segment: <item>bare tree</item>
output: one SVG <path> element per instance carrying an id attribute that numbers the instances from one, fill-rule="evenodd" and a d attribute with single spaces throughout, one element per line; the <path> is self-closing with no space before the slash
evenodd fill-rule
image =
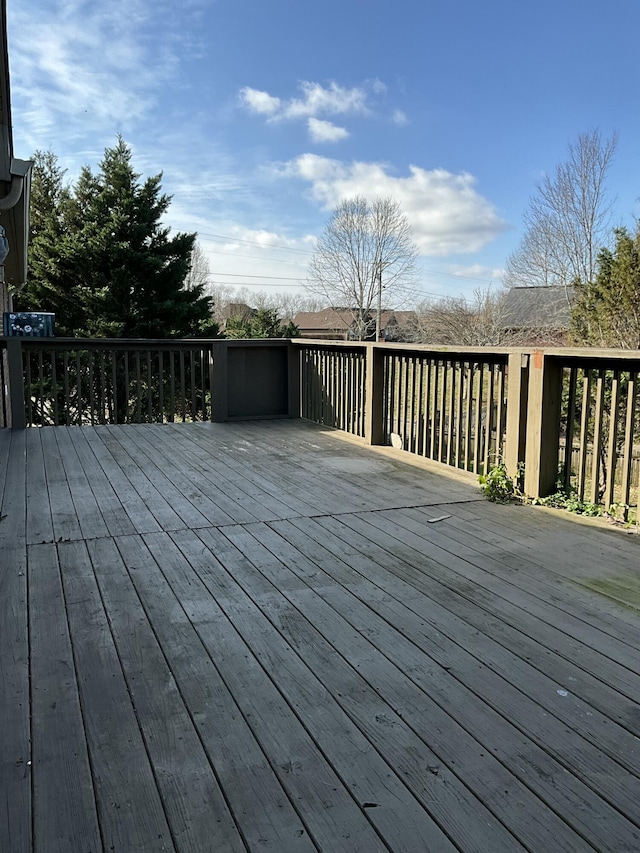
<path id="1" fill-rule="evenodd" d="M 372 318 L 376 316 L 378 330 L 382 301 L 397 297 L 413 279 L 417 250 L 411 228 L 398 203 L 389 198 L 377 199 L 371 202 L 359 195 L 341 203 L 333 212 L 318 243 L 310 265 L 308 291 L 327 301 L 330 305 L 351 310 L 355 337 L 362 340 L 371 334 Z"/>
<path id="2" fill-rule="evenodd" d="M 205 292 L 209 295 L 209 277 L 210 273 L 208 261 L 201 247 L 196 240 L 191 253 L 189 270 L 184 281 L 184 289 L 191 290 L 200 285 L 204 287 Z"/>
<path id="3" fill-rule="evenodd" d="M 417 309 L 417 322 L 416 341 L 420 343 L 429 343 L 437 345 L 466 346 L 506 346 L 515 344 L 514 337 L 504 325 L 503 316 L 504 291 L 495 291 L 488 287 L 475 290 L 472 299 L 468 300 L 463 297 L 445 297 L 439 300 L 423 302 Z"/>
<path id="4" fill-rule="evenodd" d="M 607 198 L 605 179 L 617 145 L 617 133 L 603 141 L 597 129 L 579 135 L 575 143 L 569 144 L 567 160 L 557 165 L 554 173 L 546 175 L 538 186 L 524 216 L 525 234 L 519 248 L 509 257 L 504 281 L 508 286 L 561 285 L 567 287 L 575 281 L 588 282 L 594 280 L 598 252 L 606 244 L 609 231 L 611 206 Z"/>

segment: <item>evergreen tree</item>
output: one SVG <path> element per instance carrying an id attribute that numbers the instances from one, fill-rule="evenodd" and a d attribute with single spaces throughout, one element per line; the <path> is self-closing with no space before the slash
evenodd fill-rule
<path id="1" fill-rule="evenodd" d="M 640 225 L 633 237 L 625 227 L 615 230 L 615 246 L 613 250 L 604 249 L 599 253 L 597 273 L 594 281 L 576 285 L 576 298 L 572 312 L 572 333 L 576 342 L 599 346 L 636 349 L 640 348 Z"/>
<path id="2" fill-rule="evenodd" d="M 239 317 L 230 318 L 227 322 L 225 331 L 226 337 L 237 339 L 256 338 L 285 338 L 298 337 L 300 334 L 299 330 L 291 320 L 285 324 L 280 318 L 277 309 L 262 308 L 258 310 L 246 320 Z"/>
<path id="3" fill-rule="evenodd" d="M 73 188 L 66 188 L 63 183 L 64 173 L 52 152 L 36 152 L 33 182 L 32 224 L 29 282 L 15 300 L 17 310 L 55 311 L 57 334 L 75 336 L 164 338 L 168 337 L 215 336 L 218 328 L 211 318 L 211 303 L 200 284 L 185 289 L 184 283 L 189 271 L 196 235 L 180 233 L 170 237 L 170 229 L 160 223 L 170 204 L 170 197 L 161 192 L 161 174 L 148 178 L 142 183 L 131 162 L 131 150 L 119 136 L 115 146 L 106 150 L 97 175 L 85 166 Z"/>

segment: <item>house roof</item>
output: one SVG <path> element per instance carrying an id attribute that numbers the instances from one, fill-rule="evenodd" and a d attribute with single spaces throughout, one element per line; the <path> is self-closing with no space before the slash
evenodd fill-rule
<path id="1" fill-rule="evenodd" d="M 556 286 L 534 286 L 530 287 L 513 287 L 506 294 L 502 308 L 501 324 L 503 328 L 518 329 L 560 329 L 565 330 L 569 328 L 571 315 L 571 304 L 573 300 L 574 292 L 572 287 Z"/>
<path id="2" fill-rule="evenodd" d="M 26 281 L 27 269 L 27 250 L 29 227 L 29 194 L 32 162 L 14 158 L 12 128 L 6 16 L 6 0 L 0 0 L 0 224 L 4 227 L 9 245 L 9 253 L 5 261 L 5 276 L 7 282 L 19 288 Z"/>
<path id="3" fill-rule="evenodd" d="M 231 302 L 224 305 L 221 310 L 221 314 L 223 315 L 225 320 L 240 318 L 240 319 L 245 320 L 252 317 L 256 313 L 257 309 L 252 308 L 247 304 L 243 302 Z"/>
<path id="4" fill-rule="evenodd" d="M 353 326 L 354 312 L 345 308 L 328 308 L 315 312 L 299 312 L 294 319 L 294 323 L 301 331 L 310 330 L 327 330 L 346 331 Z M 381 329 L 384 330 L 389 325 L 402 325 L 409 322 L 415 318 L 415 312 L 411 311 L 382 310 L 381 315 Z M 377 312 L 373 311 L 369 314 L 370 319 L 375 322 Z"/>
<path id="5" fill-rule="evenodd" d="M 347 309 L 335 308 L 327 308 L 320 311 L 314 312 L 298 312 L 295 317 L 293 322 L 301 331 L 308 330 L 328 330 L 346 331 L 351 328 L 353 320 L 353 315 L 351 311 Z"/>

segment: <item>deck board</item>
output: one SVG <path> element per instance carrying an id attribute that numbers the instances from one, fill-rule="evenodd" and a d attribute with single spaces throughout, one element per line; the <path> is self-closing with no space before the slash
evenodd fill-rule
<path id="1" fill-rule="evenodd" d="M 640 665 L 640 547 L 638 537 L 578 523 L 536 508 L 497 507 L 482 500 L 475 485 L 414 463 L 400 452 L 366 450 L 354 440 L 300 421 L 51 428 L 0 432 L 0 847 L 15 853 L 110 851 L 265 851 L 284 853 L 375 851 L 628 851 L 640 849 Z"/>
<path id="2" fill-rule="evenodd" d="M 3 499 L 0 508 L 0 722 L 0 849 L 26 853 L 32 850 L 32 808 L 30 762 L 30 704 L 26 537 L 26 437 L 24 432 L 11 433 L 4 473 Z"/>

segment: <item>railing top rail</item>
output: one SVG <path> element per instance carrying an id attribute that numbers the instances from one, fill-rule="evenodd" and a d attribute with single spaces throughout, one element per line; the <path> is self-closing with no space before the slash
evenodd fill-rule
<path id="1" fill-rule="evenodd" d="M 531 352 L 531 348 L 481 347 L 463 346 L 465 347 L 439 346 L 404 342 L 400 343 L 383 342 L 379 343 L 356 341 L 345 341 L 317 339 L 293 338 L 290 343 L 299 346 L 334 348 L 361 349 L 373 348 L 386 352 L 406 352 L 443 355 L 450 355 L 456 358 L 463 356 L 472 356 L 476 361 L 478 356 L 492 357 L 496 356 L 498 360 L 506 360 L 509 354 L 516 352 L 527 354 Z"/>
<path id="2" fill-rule="evenodd" d="M 640 350 L 580 348 L 566 348 L 542 349 L 545 357 L 549 357 L 565 366 L 581 366 L 591 368 L 600 368 L 631 370 L 640 370 Z"/>
<path id="3" fill-rule="evenodd" d="M 293 338 L 290 343 L 299 346 L 307 346 L 321 348 L 341 348 L 362 349 L 373 348 L 389 351 L 431 353 L 440 355 L 465 356 L 497 356 L 504 357 L 514 354 L 533 355 L 540 353 L 545 356 L 568 362 L 573 361 L 580 362 L 586 360 L 593 362 L 640 362 L 640 350 L 566 347 L 515 347 L 439 346 L 428 344 L 379 342 L 345 341 L 321 339 Z"/>
<path id="4" fill-rule="evenodd" d="M 0 336 L 0 346 L 5 347 L 8 340 L 19 340 L 22 346 L 34 349 L 57 349 L 61 350 L 96 349 L 128 350 L 137 349 L 143 350 L 174 349 L 200 349 L 214 345 L 234 348 L 261 347 L 281 347 L 289 344 L 289 339 L 284 338 L 274 339 L 231 339 L 209 338 L 154 339 L 136 338 L 132 339 L 118 338 L 84 338 L 46 337 L 30 337 L 8 338 Z"/>
<path id="5" fill-rule="evenodd" d="M 293 346 L 329 349 L 345 349 L 365 352 L 371 348 L 391 353 L 415 353 L 445 357 L 449 356 L 453 360 L 467 360 L 504 362 L 512 354 L 534 355 L 539 354 L 569 366 L 583 364 L 594 368 L 601 367 L 640 370 L 640 350 L 558 347 L 554 348 L 518 347 L 437 346 L 428 344 L 406 343 L 346 341 L 321 339 L 297 338 L 244 339 L 200 338 L 105 338 L 31 337 L 9 338 L 0 335 L 0 348 L 5 348 L 9 340 L 19 340 L 23 347 L 31 349 L 70 350 L 86 349 L 101 350 L 156 350 L 199 349 L 212 346 L 228 348 L 249 348 Z"/>

